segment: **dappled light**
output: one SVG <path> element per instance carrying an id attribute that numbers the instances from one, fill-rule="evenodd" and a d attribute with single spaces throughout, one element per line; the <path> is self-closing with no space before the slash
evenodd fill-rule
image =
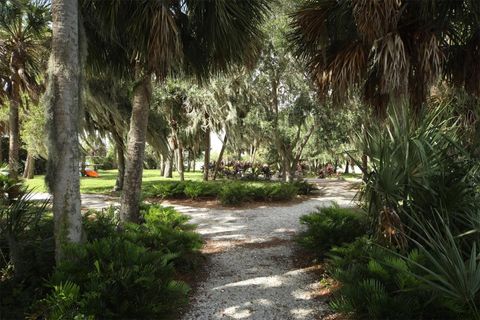
<path id="1" fill-rule="evenodd" d="M 68 319 L 287 320 L 480 319 L 480 0 L 0 0 L 0 319 Z"/>

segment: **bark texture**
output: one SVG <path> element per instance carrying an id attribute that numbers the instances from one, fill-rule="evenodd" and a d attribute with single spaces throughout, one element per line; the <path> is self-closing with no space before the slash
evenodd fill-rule
<path id="1" fill-rule="evenodd" d="M 225 134 L 220 152 L 214 169 L 213 180 L 216 180 L 217 175 L 222 161 L 224 152 L 226 148 L 226 145 L 228 141 L 228 136 L 226 132 Z"/>
<path id="2" fill-rule="evenodd" d="M 27 155 L 24 172 L 23 174 L 23 178 L 28 179 L 33 179 L 34 177 L 35 163 L 35 159 L 30 152 Z"/>
<path id="3" fill-rule="evenodd" d="M 210 150 L 211 146 L 210 137 L 210 127 L 207 127 L 205 134 L 205 147 L 204 164 L 203 179 L 204 181 L 208 181 L 209 179 L 209 174 L 210 154 Z"/>
<path id="4" fill-rule="evenodd" d="M 114 187 L 114 191 L 119 191 L 123 190 L 125 171 L 125 148 L 123 140 L 121 136 L 116 132 L 112 133 L 115 144 L 117 161 L 117 166 L 118 172 L 116 182 Z"/>
<path id="5" fill-rule="evenodd" d="M 178 141 L 177 155 L 177 170 L 179 174 L 180 178 L 180 181 L 184 181 L 185 180 L 184 173 L 184 162 L 183 151 L 183 147 L 180 141 Z"/>
<path id="6" fill-rule="evenodd" d="M 139 210 L 142 180 L 143 166 L 150 102 L 152 93 L 151 76 L 147 75 L 140 80 L 135 87 L 133 95 L 132 112 L 130 122 L 130 128 L 128 136 L 127 153 L 126 166 L 123 190 L 120 203 L 120 211 L 119 216 L 121 221 L 139 222 Z"/>
<path id="7" fill-rule="evenodd" d="M 174 147 L 172 142 L 170 138 L 169 143 L 169 148 L 166 159 L 165 158 L 164 172 L 163 174 L 164 178 L 172 178 L 173 174 L 173 169 L 174 151 Z"/>
<path id="8" fill-rule="evenodd" d="M 82 240 L 82 228 L 79 176 L 79 149 L 78 130 L 80 79 L 79 30 L 78 0 L 53 0 L 51 4 L 52 12 L 52 51 L 50 63 L 49 88 L 47 94 L 48 100 L 49 138 L 49 160 L 47 180 L 53 196 L 53 209 L 55 229 L 56 259 L 58 264 L 63 258 L 63 249 L 65 244 L 70 242 L 77 243 Z"/>
<path id="9" fill-rule="evenodd" d="M 19 153 L 20 143 L 19 120 L 19 97 L 17 85 L 14 86 L 12 97 L 10 100 L 9 117 L 9 174 L 12 179 L 17 179 L 19 170 Z"/>

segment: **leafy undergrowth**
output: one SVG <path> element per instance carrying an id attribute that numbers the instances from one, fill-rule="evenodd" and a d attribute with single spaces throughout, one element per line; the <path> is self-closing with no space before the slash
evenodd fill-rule
<path id="1" fill-rule="evenodd" d="M 119 227 L 114 210 L 90 211 L 84 215 L 83 223 L 87 241 L 78 245 L 71 245 L 66 248 L 64 262 L 54 267 L 53 221 L 50 216 L 45 214 L 37 225 L 28 229 L 22 240 L 24 248 L 23 263 L 29 266 L 20 280 L 14 277 L 12 268 L 8 260 L 2 261 L 0 285 L 0 318 L 4 319 L 29 317 L 34 318 L 61 319 L 97 319 L 152 318 L 165 319 L 172 318 L 179 307 L 187 302 L 188 285 L 179 279 L 185 278 L 182 274 L 194 272 L 201 260 L 199 250 L 202 245 L 199 235 L 194 232 L 194 226 L 188 223 L 188 218 L 172 209 L 156 205 L 142 206 L 143 223 L 138 225 L 127 223 Z M 0 241 L 3 257 L 9 257 L 8 247 L 2 237 Z"/>
<path id="2" fill-rule="evenodd" d="M 219 200 L 222 205 L 238 205 L 245 202 L 256 201 L 287 201 L 292 199 L 299 195 L 309 195 L 315 188 L 313 185 L 305 181 L 299 181 L 291 183 L 269 182 L 228 181 L 167 181 L 163 181 L 144 188 L 142 193 L 147 197 L 158 197 L 164 199 L 203 199 L 207 198 Z"/>

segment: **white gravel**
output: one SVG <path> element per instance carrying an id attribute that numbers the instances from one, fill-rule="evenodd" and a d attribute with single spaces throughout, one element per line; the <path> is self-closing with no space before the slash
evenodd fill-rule
<path id="1" fill-rule="evenodd" d="M 342 206 L 354 205 L 351 200 L 356 193 L 350 189 L 350 183 L 330 180 L 320 182 L 324 186 L 322 195 L 294 205 L 274 206 L 267 206 L 251 209 L 212 209 L 173 205 L 178 210 L 192 217 L 192 223 L 199 225 L 197 230 L 207 242 L 205 252 L 209 257 L 206 268 L 208 277 L 197 289 L 190 308 L 183 317 L 184 320 L 237 319 L 260 319 L 264 320 L 289 319 L 319 319 L 327 307 L 312 297 L 313 289 L 318 285 L 316 277 L 306 269 L 296 269 L 293 262 L 296 247 L 291 237 L 300 230 L 299 217 L 313 211 L 316 207 L 330 205 L 333 201 Z"/>

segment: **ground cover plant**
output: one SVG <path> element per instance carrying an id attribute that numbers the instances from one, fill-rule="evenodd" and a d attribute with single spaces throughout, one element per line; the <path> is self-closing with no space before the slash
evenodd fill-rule
<path id="1" fill-rule="evenodd" d="M 298 239 L 299 244 L 305 248 L 313 252 L 320 257 L 324 256 L 333 246 L 337 246 L 346 243 L 351 243 L 358 237 L 365 235 L 367 232 L 367 217 L 363 210 L 352 208 L 341 208 L 337 205 L 329 207 L 318 208 L 316 212 L 303 216 L 300 220 L 301 224 L 305 226 L 305 230 L 299 234 Z"/>
<path id="2" fill-rule="evenodd" d="M 185 198 L 194 199 L 205 198 L 218 199 L 223 205 L 236 205 L 250 201 L 287 201 L 292 199 L 298 195 L 306 195 L 310 194 L 316 189 L 314 185 L 305 181 L 301 181 L 292 183 L 287 183 L 264 181 L 226 181 L 221 180 L 217 181 L 160 181 L 145 188 L 144 193 L 144 197 L 158 197 L 164 199 L 177 199 Z"/>
<path id="3" fill-rule="evenodd" d="M 348 220 L 344 211 L 323 209 L 301 219 L 307 228 L 298 241 L 306 247 L 325 256 L 330 276 L 341 285 L 334 294 L 331 305 L 334 310 L 362 319 L 404 319 L 408 318 L 439 319 L 480 318 L 478 303 L 480 296 L 480 263 L 477 249 L 480 244 L 478 233 L 479 200 L 477 179 L 478 161 L 474 154 L 469 153 L 464 137 L 457 125 L 457 119 L 446 105 L 440 105 L 424 114 L 418 115 L 412 123 L 407 108 L 392 108 L 389 112 L 385 124 L 371 126 L 362 137 L 362 146 L 370 158 L 369 170 L 365 177 L 360 199 L 364 209 L 365 224 L 362 231 L 352 230 L 354 225 L 361 226 L 360 221 Z"/>
<path id="4" fill-rule="evenodd" d="M 188 223 L 188 218 L 172 209 L 154 205 L 142 205 L 143 224 L 126 223 L 119 227 L 115 209 L 87 212 L 83 217 L 83 225 L 85 232 L 85 240 L 82 244 L 69 245 L 65 250 L 66 259 L 55 267 L 52 216 L 42 204 L 23 197 L 2 203 L 0 224 L 3 231 L 11 225 L 18 226 L 12 230 L 21 245 L 21 254 L 12 260 L 12 250 L 17 250 L 7 238 L 5 232 L 0 233 L 1 265 L 0 296 L 0 318 L 44 317 L 51 319 L 76 318 L 97 318 L 152 317 L 169 318 L 179 306 L 185 304 L 188 285 L 176 279 L 181 272 L 192 272 L 200 258 L 198 251 L 202 244 L 199 235 L 194 232 L 194 226 Z"/>

